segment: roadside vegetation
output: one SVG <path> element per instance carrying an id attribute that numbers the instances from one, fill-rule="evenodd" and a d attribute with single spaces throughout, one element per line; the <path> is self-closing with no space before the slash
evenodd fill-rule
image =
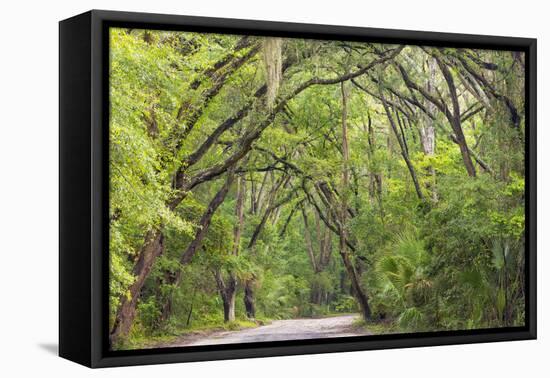
<path id="1" fill-rule="evenodd" d="M 272 38 L 115 28 L 110 31 L 110 244 L 110 338 L 113 349 L 136 349 L 169 342 L 190 333 L 250 328 L 276 320 L 358 313 L 360 324 L 375 333 L 411 332 L 520 326 L 525 323 L 524 100 L 525 56 L 517 52 L 379 44 L 375 43 Z"/>

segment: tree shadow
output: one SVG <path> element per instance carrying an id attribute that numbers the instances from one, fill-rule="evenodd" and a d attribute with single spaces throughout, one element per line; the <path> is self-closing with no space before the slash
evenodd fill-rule
<path id="1" fill-rule="evenodd" d="M 39 347 L 47 352 L 51 354 L 58 355 L 58 344 L 56 343 L 39 343 L 38 346 Z"/>

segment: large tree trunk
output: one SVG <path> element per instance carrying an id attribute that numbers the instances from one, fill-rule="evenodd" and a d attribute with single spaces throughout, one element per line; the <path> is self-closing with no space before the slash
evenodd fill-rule
<path id="1" fill-rule="evenodd" d="M 164 245 L 163 242 L 163 235 L 161 231 L 155 230 L 148 233 L 146 237 L 146 242 L 138 255 L 138 260 L 134 267 L 133 273 L 135 277 L 135 280 L 129 289 L 129 295 L 125 295 L 120 298 L 121 303 L 116 314 L 115 319 L 110 335 L 110 339 L 111 345 L 116 344 L 121 338 L 128 334 L 136 314 L 136 306 L 142 288 L 156 258 L 162 254 Z"/>
<path id="2" fill-rule="evenodd" d="M 215 277 L 219 293 L 222 300 L 223 305 L 224 317 L 224 322 L 231 322 L 235 320 L 236 277 L 233 273 L 229 273 L 229 277 L 225 281 L 220 270 L 219 269 L 215 271 Z"/>
<path id="3" fill-rule="evenodd" d="M 223 301 L 224 305 L 224 322 L 231 322 L 235 321 L 235 301 L 236 297 L 235 294 L 235 290 L 234 290 L 230 293 L 226 293 L 226 294 Z"/>
<path id="4" fill-rule="evenodd" d="M 340 253 L 345 268 L 348 276 L 351 282 L 351 286 L 353 290 L 353 294 L 358 302 L 362 316 L 365 321 L 369 321 L 371 318 L 371 312 L 368 297 L 365 292 L 361 285 L 360 281 L 359 276 L 350 258 L 345 241 L 346 235 L 345 231 L 342 231 L 340 235 Z"/>
<path id="5" fill-rule="evenodd" d="M 317 281 L 314 281 L 310 289 L 310 302 L 317 305 L 321 305 L 324 297 L 325 291 L 319 284 Z"/>
<path id="6" fill-rule="evenodd" d="M 130 298 L 126 295 L 121 296 L 120 303 L 110 335 L 110 340 L 111 344 L 118 342 L 120 338 L 125 336 L 129 331 L 135 315 L 138 297 L 142 287 L 156 259 L 162 252 L 162 229 L 151 231 L 146 234 L 144 243 L 138 254 L 138 260 L 133 270 L 135 280 L 129 289 Z M 185 175 L 183 171 L 178 170 L 174 180 L 178 184 L 175 188 L 180 190 L 181 194 L 176 195 L 173 199 L 168 201 L 167 205 L 170 210 L 173 210 L 184 200 L 187 190 L 191 189 L 185 187 Z M 229 126 L 241 119 L 241 115 L 227 119 L 231 122 L 226 122 Z M 265 85 L 263 90 L 258 91 L 258 96 L 265 94 Z M 170 312 L 170 304 L 167 304 L 167 310 L 162 313 Z M 191 163 L 194 163 L 200 158 L 198 157 Z M 244 115 L 249 108 L 245 107 Z M 230 169 L 231 165 L 226 168 Z"/>
<path id="7" fill-rule="evenodd" d="M 342 184 L 343 189 L 341 198 L 342 202 L 339 214 L 340 221 L 339 228 L 339 249 L 342 260 L 349 277 L 353 289 L 354 295 L 357 300 L 363 317 L 366 322 L 371 319 L 371 313 L 367 296 L 362 288 L 358 274 L 350 258 L 346 242 L 348 237 L 347 232 L 347 223 L 348 213 L 347 196 L 345 192 L 349 186 L 349 176 L 348 172 L 349 166 L 349 150 L 348 141 L 347 116 L 348 92 L 344 82 L 341 83 L 342 96 L 342 145 L 343 161 Z"/>
<path id="8" fill-rule="evenodd" d="M 231 271 L 228 272 L 228 277 L 227 282 L 224 281 L 221 272 L 217 271 L 216 279 L 222 300 L 224 312 L 224 322 L 230 322 L 235 320 L 235 304 L 237 281 L 235 274 Z M 244 224 L 244 215 L 245 185 L 245 181 L 243 177 L 239 177 L 237 181 L 235 214 L 237 219 L 233 232 L 233 248 L 231 254 L 235 256 L 238 256 L 240 248 L 240 241 L 242 233 L 242 229 Z"/>
<path id="9" fill-rule="evenodd" d="M 399 47 L 373 61 L 356 71 L 340 77 L 327 79 L 313 78 L 301 84 L 290 94 L 276 103 L 266 116 L 256 127 L 245 134 L 238 143 L 240 147 L 221 163 L 200 171 L 194 176 L 190 178 L 186 177 L 185 169 L 179 168 L 175 180 L 179 184 L 175 187 L 181 192 L 166 204 L 171 210 L 175 209 L 183 199 L 186 193 L 200 184 L 218 177 L 240 161 L 251 149 L 254 142 L 261 136 L 263 131 L 272 123 L 278 113 L 282 111 L 290 100 L 312 86 L 323 85 L 333 85 L 362 75 L 372 68 L 393 58 L 400 53 L 403 47 Z M 156 258 L 160 252 L 152 253 L 147 252 L 149 238 L 147 238 L 144 247 L 140 250 L 139 259 L 144 261 L 142 269 L 134 269 L 136 280 L 130 291 L 131 299 L 121 298 L 121 303 L 116 316 L 110 339 L 111 344 L 116 343 L 122 337 L 126 336 L 134 319 L 137 302 L 137 297 L 151 269 Z M 242 110 L 228 120 L 230 125 L 242 119 L 252 107 L 246 106 Z M 197 246 L 192 246 L 192 253 L 184 255 L 182 263 L 195 253 Z M 206 98 L 213 98 L 218 88 L 214 88 L 206 94 Z M 178 151 L 182 136 L 177 134 L 177 146 Z M 157 251 L 153 244 L 150 249 Z M 190 128 L 184 128 L 184 132 Z M 208 149 L 202 149 L 203 153 Z M 155 235 L 150 239 L 156 239 Z"/>
<path id="10" fill-rule="evenodd" d="M 117 313 L 110 337 L 111 346 L 116 344 L 119 340 L 127 335 L 129 331 L 136 314 L 136 307 L 139 294 L 152 267 L 155 259 L 162 253 L 163 237 L 160 231 L 152 233 L 151 240 L 144 248 L 139 255 L 140 259 L 136 265 L 134 272 L 136 280 L 130 288 L 130 298 L 122 297 L 122 302 Z M 200 246 L 209 228 L 211 220 L 215 212 L 224 200 L 226 195 L 233 180 L 233 168 L 229 173 L 225 182 L 209 204 L 199 223 L 200 228 L 196 232 L 194 240 L 190 244 L 182 255 L 180 261 L 181 265 L 185 265 L 189 263 Z M 164 304 L 162 314 L 163 319 L 167 319 L 172 306 L 169 298 Z M 181 278 L 181 269 L 173 277 L 171 283 L 178 287 Z"/>
<path id="11" fill-rule="evenodd" d="M 157 239 L 162 237 L 162 230 L 157 230 L 147 233 L 143 246 L 139 252 L 138 262 L 133 270 L 136 279 L 133 285 L 129 288 L 131 299 L 128 299 L 126 295 L 121 296 L 119 308 L 116 315 L 110 338 L 111 344 L 117 341 L 128 333 L 134 318 L 139 293 L 157 257 L 163 251 Z M 252 107 L 253 101 L 246 105 L 234 115 L 221 124 L 216 130 L 187 160 L 185 166 L 188 167 L 196 163 L 205 154 L 208 149 L 223 132 L 246 116 Z M 174 210 L 184 199 L 187 191 L 193 188 L 200 183 L 211 179 L 216 176 L 202 177 L 190 184 L 186 181 L 185 169 L 178 169 L 173 181 L 177 183 L 176 188 L 181 192 L 167 203 L 169 210 Z M 226 162 L 220 172 L 224 172 L 237 163 L 251 147 L 245 147 L 242 153 L 232 157 L 231 162 Z M 223 76 L 223 80 L 217 80 L 217 84 L 206 93 L 208 99 L 212 99 L 221 88 L 227 76 Z M 259 98 L 265 95 L 267 88 L 267 83 L 256 92 L 255 97 Z M 202 110 L 194 112 L 189 118 L 194 122 L 199 118 Z M 242 59 L 236 59 L 233 70 L 238 68 L 246 61 Z M 235 49 L 239 50 L 249 46 L 241 41 Z M 213 69 L 212 73 L 228 63 L 229 59 Z M 249 144 L 262 134 L 256 133 L 253 138 L 248 139 Z M 292 62 L 288 62 L 282 67 L 283 71 L 290 66 Z M 182 141 L 178 139 L 178 150 Z M 252 54 L 247 54 L 247 59 L 251 58 Z M 202 107 L 205 107 L 206 102 L 202 102 Z M 197 88 L 201 83 L 196 83 Z M 185 136 L 179 136 L 181 140 Z M 190 127 L 185 129 L 189 131 Z"/>
<path id="12" fill-rule="evenodd" d="M 244 301 L 246 316 L 250 319 L 254 319 L 256 315 L 255 300 L 255 295 L 254 291 L 255 287 L 255 279 L 250 279 L 245 282 L 244 293 Z"/>

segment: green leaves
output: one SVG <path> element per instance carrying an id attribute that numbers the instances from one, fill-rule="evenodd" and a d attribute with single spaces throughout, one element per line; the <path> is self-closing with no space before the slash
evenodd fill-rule
<path id="1" fill-rule="evenodd" d="M 523 143 L 523 77 L 520 60 L 502 51 L 406 46 L 398 55 L 346 83 L 346 112 L 342 104 L 342 86 L 332 79 L 361 69 L 395 46 L 356 42 L 285 39 L 281 56 L 286 67 L 277 92 L 282 99 L 314 78 L 329 80 L 301 91 L 273 116 L 260 89 L 267 79 L 260 54 L 246 55 L 263 41 L 258 37 L 113 28 L 110 37 L 110 163 L 110 301 L 111 319 L 136 278 L 133 273 L 148 230 L 162 229 L 162 255 L 153 262 L 140 296 L 133 338 L 148 337 L 222 324 L 222 287 L 235 281 L 237 298 L 243 295 L 244 282 L 253 281 L 258 317 L 285 318 L 357 311 L 357 303 L 350 291 L 350 270 L 345 269 L 338 252 L 349 255 L 375 316 L 407 331 L 473 328 L 522 324 L 524 303 L 525 171 Z M 236 180 L 212 218 L 205 238 L 190 263 L 182 267 L 180 256 L 193 239 L 208 205 L 227 175 L 222 171 L 182 194 L 176 187 L 225 161 L 234 155 Z M 454 110 L 456 100 L 462 113 L 459 122 L 478 174 L 476 178 L 466 176 L 464 154 L 457 143 L 456 125 L 451 126 L 444 107 Z M 434 153 L 423 148 L 423 129 L 434 127 Z M 259 126 L 266 126 L 242 156 L 235 155 Z M 208 139 L 208 151 L 194 162 L 187 159 Z M 165 300 L 170 299 L 172 318 L 162 319 Z M 243 300 L 236 299 L 236 318 L 245 314 Z M 339 228 L 345 229 L 348 245 L 341 250 Z M 264 219 L 267 210 L 292 192 L 293 197 L 271 210 Z M 343 120 L 345 116 L 348 152 L 344 153 Z M 509 109 L 516 107 L 519 122 L 512 122 Z M 458 98 L 454 100 L 448 81 L 454 81 Z M 303 208 L 309 219 L 307 229 L 300 213 Z M 242 201 L 242 215 L 237 212 L 239 197 Z M 221 135 L 213 132 L 228 124 Z M 176 285 L 173 278 L 179 274 L 182 280 Z M 396 122 L 391 128 L 388 112 Z M 431 67 L 435 55 L 440 62 Z M 249 59 L 233 67 L 242 57 Z M 177 194 L 184 200 L 172 202 Z M 313 236 L 308 244 L 305 232 Z"/>

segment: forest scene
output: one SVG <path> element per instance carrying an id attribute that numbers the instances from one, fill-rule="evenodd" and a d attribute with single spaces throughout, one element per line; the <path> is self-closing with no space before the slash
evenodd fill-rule
<path id="1" fill-rule="evenodd" d="M 111 349 L 118 350 L 405 333 L 514 327 L 525 325 L 525 53 L 511 51 L 217 34 L 175 31 L 111 28 L 109 45 L 109 185 L 109 337 Z"/>

